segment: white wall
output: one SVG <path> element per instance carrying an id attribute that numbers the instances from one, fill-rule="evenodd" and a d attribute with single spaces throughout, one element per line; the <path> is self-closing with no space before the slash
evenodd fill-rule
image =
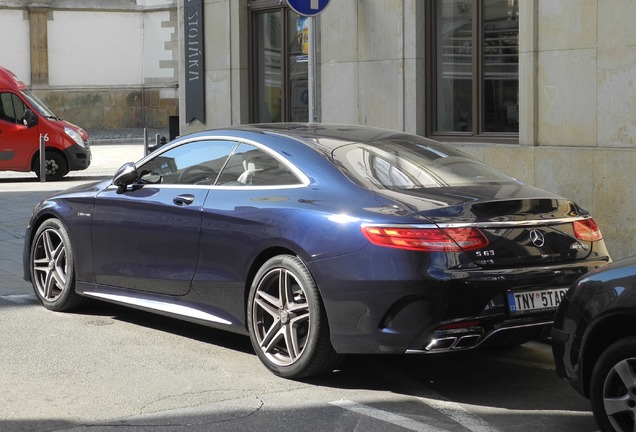
<path id="1" fill-rule="evenodd" d="M 162 22 L 166 22 L 170 20 L 170 11 L 161 11 L 159 12 L 146 12 L 143 17 L 144 32 L 143 45 L 143 70 L 145 78 L 173 78 L 175 75 L 175 70 L 170 68 L 161 68 L 161 61 L 173 61 L 173 56 L 172 52 L 167 50 L 165 43 L 171 40 L 171 38 L 176 29 L 174 28 L 162 26 Z"/>
<path id="2" fill-rule="evenodd" d="M 16 74 L 20 80 L 30 85 L 30 49 L 29 20 L 22 10 L 5 10 L 0 15 L 0 41 L 4 41 L 0 45 L 0 65 L 7 68 Z"/>
<path id="3" fill-rule="evenodd" d="M 54 86 L 83 86 L 98 85 L 102 86 L 137 85 L 143 82 L 143 14 L 139 12 L 105 12 L 53 11 L 53 20 L 48 22 L 49 68 L 49 85 Z"/>
<path id="4" fill-rule="evenodd" d="M 175 4 L 174 0 L 137 0 L 137 5 L 145 7 L 162 6 L 170 6 Z"/>

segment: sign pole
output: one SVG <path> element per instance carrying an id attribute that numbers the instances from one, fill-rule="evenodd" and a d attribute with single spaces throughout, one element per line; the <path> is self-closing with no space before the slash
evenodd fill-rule
<path id="1" fill-rule="evenodd" d="M 318 74 L 317 67 L 317 57 L 316 53 L 317 49 L 317 17 L 328 5 L 331 0 L 287 0 L 288 6 L 299 15 L 304 16 L 309 20 L 308 51 L 308 79 L 309 83 L 308 87 L 309 121 L 314 123 L 319 121 L 317 104 L 318 97 L 317 78 Z"/>
<path id="2" fill-rule="evenodd" d="M 316 44 L 316 16 L 312 16 L 308 18 L 310 20 L 309 43 L 309 55 L 308 59 L 309 65 L 308 75 L 309 83 L 309 118 L 310 122 L 317 123 L 318 121 L 317 104 L 317 79 Z"/>

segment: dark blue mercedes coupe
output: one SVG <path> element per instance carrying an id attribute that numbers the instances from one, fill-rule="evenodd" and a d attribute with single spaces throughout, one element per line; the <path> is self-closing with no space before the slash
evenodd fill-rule
<path id="1" fill-rule="evenodd" d="M 442 143 L 405 133 L 357 125 L 282 124 L 240 126 L 191 134 L 163 146 L 137 162 L 125 164 L 111 179 L 71 189 L 47 198 L 36 206 L 26 232 L 24 255 L 25 275 L 43 306 L 56 312 L 78 308 L 88 299 L 98 299 L 248 335 L 259 358 L 273 374 L 296 379 L 333 371 L 345 353 L 433 353 L 522 343 L 551 327 L 556 309 L 570 284 L 582 275 L 611 261 L 600 232 L 589 213 L 572 201 L 524 184 Z"/>

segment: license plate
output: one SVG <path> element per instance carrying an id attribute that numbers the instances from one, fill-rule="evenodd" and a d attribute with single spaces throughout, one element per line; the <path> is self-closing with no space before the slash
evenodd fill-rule
<path id="1" fill-rule="evenodd" d="M 509 310 L 513 314 L 545 310 L 556 309 L 567 292 L 567 287 L 562 288 L 527 291 L 518 291 L 514 292 L 510 291 L 507 293 L 508 297 Z"/>

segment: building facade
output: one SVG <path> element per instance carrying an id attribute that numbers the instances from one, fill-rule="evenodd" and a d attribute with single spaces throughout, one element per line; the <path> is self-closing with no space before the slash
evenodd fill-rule
<path id="1" fill-rule="evenodd" d="M 176 2 L 172 0 L 112 0 L 99 2 L 87 0 L 10 0 L 0 2 L 0 39 L 12 42 L 0 44 L 0 65 L 12 70 L 20 79 L 29 85 L 57 115 L 86 129 L 105 128 L 167 128 L 169 117 L 178 115 L 178 76 L 177 13 Z"/>
<path id="2" fill-rule="evenodd" d="M 12 70 L 33 88 L 57 114 L 86 128 L 166 127 L 169 118 L 179 117 L 181 134 L 203 129 L 250 122 L 310 121 L 364 124 L 406 131 L 446 142 L 525 182 L 571 198 L 595 214 L 615 260 L 636 253 L 631 240 L 636 232 L 632 163 L 636 156 L 636 29 L 630 20 L 636 13 L 635 1 L 557 0 L 332 0 L 311 28 L 311 21 L 294 13 L 283 0 L 0 0 L 0 38 L 10 42 L 0 45 L 0 64 Z M 315 69 L 315 80 L 308 76 Z"/>
<path id="3" fill-rule="evenodd" d="M 597 1 L 539 0 L 333 0 L 316 19 L 315 38 L 316 78 L 309 83 L 306 35 L 309 23 L 278 0 L 178 0 L 180 57 L 179 67 L 181 132 L 252 122 L 308 120 L 307 87 L 316 86 L 315 119 L 324 122 L 364 124 L 406 131 L 445 141 L 523 181 L 573 199 L 595 215 L 615 260 L 634 253 L 636 178 L 631 168 L 636 156 L 636 29 L 629 18 L 636 14 L 636 4 L 630 0 Z M 186 118 L 189 58 L 186 9 L 191 2 L 201 3 L 203 44 L 198 62 L 203 66 L 204 118 Z"/>

